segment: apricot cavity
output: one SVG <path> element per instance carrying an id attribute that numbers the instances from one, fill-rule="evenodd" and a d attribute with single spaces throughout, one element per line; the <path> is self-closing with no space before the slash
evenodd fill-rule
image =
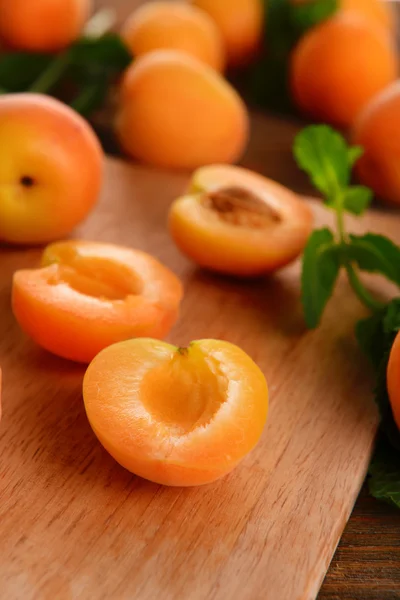
<path id="1" fill-rule="evenodd" d="M 194 0 L 194 4 L 208 13 L 215 21 L 222 35 L 228 57 L 229 64 L 233 66 L 242 66 L 248 63 L 252 59 L 259 49 L 263 32 L 264 20 L 264 12 L 261 0 Z"/>
<path id="2" fill-rule="evenodd" d="M 97 137 L 87 122 L 73 110 L 53 98 L 34 94 L 12 94 L 0 96 L 0 240 L 18 243 L 44 243 L 64 236 L 86 217 L 97 201 L 102 183 L 104 155 Z"/>
<path id="3" fill-rule="evenodd" d="M 124 467 L 136 474 L 157 483 L 174 486 L 191 486 L 209 483 L 230 472 L 258 442 L 265 424 L 268 408 L 268 393 L 266 381 L 258 366 L 239 348 L 225 341 L 205 340 L 193 342 L 185 349 L 151 339 L 136 339 L 113 345 L 101 352 L 89 366 L 84 378 L 83 393 L 87 416 L 96 435 L 107 451 Z"/>
<path id="4" fill-rule="evenodd" d="M 340 126 L 349 126 L 372 97 L 397 78 L 398 67 L 396 48 L 393 40 L 384 29 L 370 21 L 350 12 L 343 12 L 310 30 L 303 36 L 293 52 L 291 63 L 290 85 L 295 102 L 304 113 L 314 118 Z"/>
<path id="5" fill-rule="evenodd" d="M 80 362 L 89 363 L 100 350 L 116 342 L 138 336 L 164 337 L 177 319 L 182 293 L 181 283 L 173 273 L 151 256 L 138 250 L 103 243 L 80 241 L 68 241 L 52 244 L 43 253 L 42 268 L 16 271 L 13 279 L 12 300 L 13 312 L 22 329 L 37 343 L 47 350 L 59 356 Z"/>
<path id="6" fill-rule="evenodd" d="M 199 169 L 194 175 L 188 192 L 173 203 L 169 215 L 169 226 L 172 237 L 181 251 L 201 266 L 218 272 L 242 276 L 255 276 L 269 273 L 293 261 L 303 250 L 312 227 L 312 216 L 310 208 L 288 189 L 255 173 L 238 167 L 215 165 Z"/>
<path id="7" fill-rule="evenodd" d="M 122 36 L 135 58 L 154 50 L 163 49 L 171 49 L 183 51 L 205 63 L 219 71 L 223 70 L 225 62 L 225 53 L 221 35 L 215 23 L 208 14 L 194 6 L 182 3 L 162 1 L 158 1 L 143 5 L 134 11 L 122 28 Z"/>
<path id="8" fill-rule="evenodd" d="M 354 125 L 352 133 L 352 140 L 363 147 L 364 153 L 356 164 L 356 172 L 360 180 L 377 194 L 378 198 L 389 204 L 400 206 L 400 174 L 399 170 L 400 152 L 397 142 L 400 135 L 400 85 L 397 81 L 375 97 L 360 114 Z"/>
<path id="9" fill-rule="evenodd" d="M 212 162 L 235 162 L 242 154 L 247 142 L 249 125 L 246 107 L 234 89 L 215 71 L 188 55 L 174 51 L 167 50 L 149 53 L 137 59 L 127 71 L 122 87 L 120 111 L 116 123 L 118 136 L 122 146 L 130 156 L 160 167 L 191 169 Z"/>
<path id="10" fill-rule="evenodd" d="M 0 38 L 6 45 L 16 49 L 37 52 L 52 52 L 61 50 L 71 44 L 79 35 L 92 9 L 92 0 L 0 0 Z"/>

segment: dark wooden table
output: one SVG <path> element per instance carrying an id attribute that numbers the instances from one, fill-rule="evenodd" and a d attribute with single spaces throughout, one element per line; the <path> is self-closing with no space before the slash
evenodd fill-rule
<path id="1" fill-rule="evenodd" d="M 393 508 L 370 497 L 365 483 L 361 491 L 334 557 L 317 600 L 393 600 L 400 599 L 400 512 Z M 279 167 L 275 162 L 273 167 L 266 166 L 267 158 L 263 150 L 263 136 L 262 123 L 258 122 L 254 128 L 255 136 L 248 153 L 246 163 L 255 165 L 267 175 L 280 181 Z M 113 6 L 117 12 L 119 22 L 122 22 L 135 7 L 147 0 L 95 0 L 96 8 Z M 118 149 L 108 131 L 101 127 L 99 132 L 106 149 L 112 153 L 117 153 Z M 294 169 L 293 174 L 298 191 L 309 192 L 309 189 L 301 175 L 296 174 Z M 281 156 L 282 160 L 290 159 L 287 146 L 283 139 Z"/>

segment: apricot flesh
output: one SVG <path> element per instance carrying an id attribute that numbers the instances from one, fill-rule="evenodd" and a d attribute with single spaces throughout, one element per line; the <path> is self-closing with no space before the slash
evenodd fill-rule
<path id="1" fill-rule="evenodd" d="M 116 124 L 117 133 L 122 146 L 129 155 L 144 162 L 161 167 L 179 169 L 193 169 L 212 162 L 234 163 L 242 155 L 248 139 L 249 123 L 247 109 L 236 91 L 219 74 L 196 59 L 184 53 L 171 50 L 159 50 L 138 58 L 126 72 L 121 91 L 120 108 Z"/>
<path id="2" fill-rule="evenodd" d="M 72 109 L 55 99 L 37 94 L 6 94 L 0 97 L 0 240 L 14 243 L 27 244 L 48 242 L 66 235 L 87 216 L 98 200 L 103 178 L 104 154 L 95 133 L 84 119 Z"/>
<path id="3" fill-rule="evenodd" d="M 6 45 L 15 49 L 36 52 L 55 52 L 63 49 L 72 43 L 79 35 L 92 9 L 92 0 L 0 0 L 0 38 Z"/>
<path id="4" fill-rule="evenodd" d="M 394 419 L 399 430 L 400 430 L 400 333 L 398 333 L 392 346 L 389 358 L 387 370 L 387 389 L 394 418 Z"/>
<path id="5" fill-rule="evenodd" d="M 241 276 L 256 276 L 270 273 L 294 260 L 302 251 L 311 232 L 313 220 L 310 208 L 292 192 L 279 184 L 243 168 L 231 166 L 216 165 L 200 168 L 194 175 L 188 192 L 173 202 L 169 215 L 169 228 L 172 236 L 179 249 L 200 266 L 222 273 Z"/>
<path id="6" fill-rule="evenodd" d="M 208 13 L 215 21 L 222 35 L 227 53 L 229 64 L 234 67 L 243 66 L 250 62 L 260 48 L 265 18 L 262 0 L 194 0 L 194 4 Z"/>
<path id="7" fill-rule="evenodd" d="M 352 139 L 354 143 L 363 147 L 364 153 L 356 164 L 356 172 L 360 181 L 375 191 L 379 199 L 388 204 L 396 206 L 400 206 L 400 174 L 399 170 L 400 152 L 397 142 L 400 135 L 400 85 L 397 81 L 375 97 L 360 114 L 354 125 L 352 132 Z"/>
<path id="8" fill-rule="evenodd" d="M 58 356 L 79 362 L 89 363 L 100 350 L 116 342 L 138 336 L 164 337 L 178 318 L 179 306 L 182 296 L 182 285 L 176 276 L 166 267 L 144 252 L 110 244 L 82 241 L 68 241 L 51 244 L 43 254 L 41 269 L 18 270 L 13 276 L 12 305 L 14 314 L 23 331 L 42 347 Z"/>
<path id="9" fill-rule="evenodd" d="M 106 450 L 124 467 L 137 475 L 157 483 L 173 486 L 192 486 L 210 483 L 230 472 L 258 442 L 266 422 L 268 407 L 268 390 L 264 375 L 248 355 L 235 345 L 219 340 L 202 340 L 191 343 L 188 348 L 178 348 L 164 342 L 142 338 L 115 344 L 102 351 L 90 364 L 84 377 L 83 394 L 87 416 L 95 434 Z"/>
<path id="10" fill-rule="evenodd" d="M 137 57 L 152 51 L 162 49 L 171 49 L 186 52 L 218 71 L 222 71 L 225 63 L 225 53 L 220 33 L 214 21 L 203 11 L 194 6 L 187 4 L 162 1 L 145 4 L 136 9 L 124 24 L 122 31 L 122 37 L 134 56 Z"/>
<path id="11" fill-rule="evenodd" d="M 379 92 L 398 78 L 398 60 L 394 40 L 385 30 L 369 20 L 349 11 L 338 14 L 310 30 L 301 38 L 292 55 L 290 69 L 290 86 L 294 100 L 300 110 L 313 118 L 342 127 L 350 126 L 363 108 Z"/>

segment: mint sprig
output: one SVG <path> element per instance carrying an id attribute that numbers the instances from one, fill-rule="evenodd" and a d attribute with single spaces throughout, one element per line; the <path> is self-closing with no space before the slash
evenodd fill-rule
<path id="1" fill-rule="evenodd" d="M 362 271 L 381 275 L 400 287 L 400 248 L 391 240 L 384 236 L 373 233 L 357 235 L 346 232 L 345 213 L 361 215 L 371 203 L 372 192 L 364 186 L 351 185 L 352 168 L 362 153 L 362 148 L 349 146 L 339 133 L 326 126 L 309 126 L 297 135 L 294 145 L 294 155 L 298 164 L 309 176 L 313 184 L 322 195 L 325 205 L 336 214 L 336 230 L 326 228 L 315 231 L 310 237 L 304 253 L 302 269 L 302 300 L 307 327 L 314 328 L 319 323 L 326 305 L 332 295 L 339 272 L 344 269 L 353 290 L 362 303 L 372 312 L 371 316 L 358 322 L 356 326 L 356 336 L 359 344 L 373 365 L 376 375 L 375 399 L 381 416 L 381 436 L 369 472 L 369 487 L 371 494 L 400 508 L 400 433 L 394 420 L 387 388 L 386 374 L 389 357 L 394 340 L 400 329 L 400 297 L 384 305 L 366 289 L 361 280 Z"/>

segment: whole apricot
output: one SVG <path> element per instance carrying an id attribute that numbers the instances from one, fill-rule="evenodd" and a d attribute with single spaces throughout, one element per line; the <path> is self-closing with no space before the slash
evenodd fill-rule
<path id="1" fill-rule="evenodd" d="M 294 100 L 301 111 L 313 118 L 340 126 L 350 126 L 358 114 L 371 98 L 397 78 L 398 68 L 397 54 L 394 42 L 384 29 L 374 23 L 355 14 L 343 12 L 308 31 L 300 40 L 293 52 L 291 60 L 290 86 Z"/>
<path id="2" fill-rule="evenodd" d="M 268 409 L 268 391 L 265 378 L 260 369 L 243 350 L 225 341 L 203 340 L 193 342 L 186 348 L 178 348 L 169 344 L 150 339 L 136 339 L 111 346 L 99 354 L 88 367 L 83 384 L 83 396 L 88 419 L 97 437 L 104 447 L 123 467 L 140 476 L 157 483 L 173 486 L 192 486 L 210 483 L 230 472 L 258 442 L 266 421 Z"/>
<path id="3" fill-rule="evenodd" d="M 400 135 L 400 83 L 397 81 L 380 93 L 365 107 L 356 120 L 352 132 L 352 139 L 354 143 L 363 147 L 364 153 L 356 164 L 356 172 L 361 182 L 373 189 L 379 199 L 389 204 L 400 206 L 400 173 L 399 169 L 400 155 L 400 149 L 397 143 Z"/>
<path id="4" fill-rule="evenodd" d="M 394 419 L 399 430 L 400 430 L 400 333 L 398 333 L 392 346 L 389 358 L 387 370 L 387 389 L 394 418 Z"/>
<path id="5" fill-rule="evenodd" d="M 55 52 L 63 49 L 72 43 L 79 35 L 92 9 L 93 0 L 0 0 L 0 38 L 6 45 L 15 49 L 36 52 Z"/>
<path id="6" fill-rule="evenodd" d="M 240 276 L 256 276 L 272 272 L 294 260 L 302 251 L 311 232 L 313 220 L 310 208 L 288 189 L 257 174 L 239 167 L 216 165 L 199 169 L 194 175 L 187 194 L 177 199 L 171 206 L 169 216 L 169 229 L 175 242 L 182 252 L 201 266 L 222 273 Z"/>
<path id="7" fill-rule="evenodd" d="M 98 352 L 113 343 L 138 336 L 164 337 L 178 318 L 179 307 L 182 296 L 182 285 L 178 278 L 166 267 L 151 256 L 141 251 L 105 243 L 72 240 L 53 244 L 47 247 L 43 255 L 41 268 L 16 271 L 13 278 L 12 297 L 13 312 L 22 329 L 39 345 L 58 356 L 79 362 L 89 363 Z"/>
<path id="8" fill-rule="evenodd" d="M 151 51 L 161 49 L 171 49 L 183 51 L 193 56 L 218 71 L 222 71 L 225 63 L 225 52 L 221 35 L 215 23 L 208 14 L 194 6 L 182 3 L 166 1 L 158 1 L 142 5 L 133 12 L 124 25 L 122 32 L 122 37 L 134 56 L 138 57 Z"/>
<path id="9" fill-rule="evenodd" d="M 212 162 L 234 163 L 242 155 L 248 139 L 249 121 L 245 105 L 235 90 L 214 70 L 185 53 L 169 50 L 161 50 L 141 56 L 127 70 L 122 86 L 119 112 L 116 123 L 116 131 L 122 146 L 128 154 L 137 159 L 160 167 L 190 169 Z"/>
<path id="10" fill-rule="evenodd" d="M 66 235 L 85 218 L 97 201 L 101 187 L 103 170 L 103 154 L 99 141 L 88 123 L 73 110 L 57 100 L 46 96 L 26 93 L 0 96 L 0 240 L 18 243 L 43 243 Z"/>
<path id="11" fill-rule="evenodd" d="M 383 0 L 340 0 L 340 7 L 342 10 L 355 12 L 376 23 L 384 27 L 388 32 L 395 33 L 396 24 L 395 13 L 390 2 Z"/>
<path id="12" fill-rule="evenodd" d="M 232 66 L 241 66 L 245 65 L 254 57 L 261 45 L 264 25 L 264 10 L 261 0 L 193 0 L 194 4 L 208 13 L 214 19 L 222 35 L 225 45 L 229 64 Z"/>

